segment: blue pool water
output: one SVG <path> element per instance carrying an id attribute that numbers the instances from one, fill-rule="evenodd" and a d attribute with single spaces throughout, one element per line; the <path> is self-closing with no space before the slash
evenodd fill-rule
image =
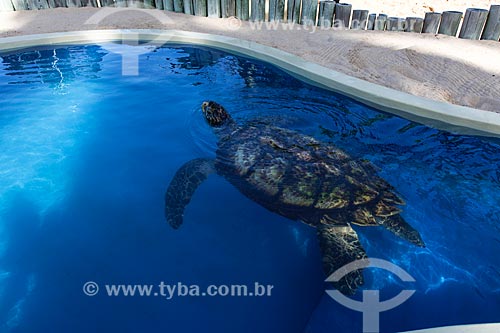
<path id="1" fill-rule="evenodd" d="M 357 228 L 368 256 L 391 261 L 406 270 L 417 281 L 408 285 L 385 271 L 367 268 L 365 289 L 380 289 L 382 299 L 389 299 L 403 289 L 416 289 L 414 296 L 400 307 L 381 314 L 380 325 L 382 333 L 455 324 L 500 322 L 500 143 L 494 140 L 453 134 L 424 126 L 366 107 L 357 102 L 301 82 L 269 65 L 214 50 L 184 46 L 162 47 L 140 57 L 140 76 L 121 76 L 121 57 L 96 44 L 25 51 L 1 56 L 0 72 L 0 332 L 362 332 L 361 313 L 342 307 L 326 294 L 316 233 L 310 227 L 275 215 L 242 195 L 220 176 L 212 176 L 199 188 L 185 214 L 183 226 L 177 231 L 169 227 L 163 217 L 164 193 L 177 168 L 195 157 L 213 157 L 217 140 L 201 116 L 200 103 L 209 99 L 220 102 L 240 122 L 260 119 L 334 143 L 355 157 L 370 160 L 407 201 L 403 215 L 422 235 L 428 247 L 422 250 L 378 228 Z M 158 284 L 162 281 L 166 284 L 249 284 L 257 282 L 274 286 L 271 297 L 139 297 L 107 297 L 105 284 Z M 81 289 L 88 280 L 101 285 L 97 296 L 87 297 Z"/>

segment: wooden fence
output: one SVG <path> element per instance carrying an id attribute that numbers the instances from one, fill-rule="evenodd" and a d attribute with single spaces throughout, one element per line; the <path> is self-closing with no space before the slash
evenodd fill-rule
<path id="1" fill-rule="evenodd" d="M 500 40 L 500 5 L 491 5 L 489 11 L 485 9 L 469 8 L 465 13 L 454 11 L 446 11 L 442 13 L 428 12 L 424 18 L 414 17 L 390 17 L 384 14 L 371 14 L 366 10 L 353 10 L 350 4 L 340 3 L 336 0 L 0 0 L 0 11 L 34 10 L 61 7 L 101 7 L 105 6 L 114 7 L 150 8 L 183 13 L 190 15 L 213 17 L 217 18 L 236 17 L 242 20 L 263 21 L 279 21 L 309 25 L 317 25 L 324 29 L 341 29 L 403 31 L 407 32 L 441 34 L 463 38 L 467 39 Z M 266 2 L 269 10 L 266 16 Z"/>

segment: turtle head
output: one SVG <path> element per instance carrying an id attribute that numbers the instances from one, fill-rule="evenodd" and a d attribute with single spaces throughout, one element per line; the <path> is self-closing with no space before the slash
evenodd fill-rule
<path id="1" fill-rule="evenodd" d="M 219 127 L 231 122 L 232 118 L 224 108 L 224 107 L 217 103 L 212 101 L 206 101 L 201 104 L 202 111 L 208 124 L 213 127 Z"/>

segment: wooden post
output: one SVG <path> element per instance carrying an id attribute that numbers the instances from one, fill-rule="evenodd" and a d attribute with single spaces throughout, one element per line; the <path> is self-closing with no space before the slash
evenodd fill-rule
<path id="1" fill-rule="evenodd" d="M 174 4 L 173 0 L 163 0 L 163 4 L 164 10 L 169 11 L 174 11 Z"/>
<path id="2" fill-rule="evenodd" d="M 351 18 L 352 5 L 344 3 L 337 3 L 335 7 L 334 27 L 336 28 L 349 29 L 350 18 Z"/>
<path id="3" fill-rule="evenodd" d="M 236 16 L 236 1 L 234 0 L 221 0 L 221 15 L 224 19 L 225 18 Z"/>
<path id="4" fill-rule="evenodd" d="M 144 4 L 142 0 L 127 0 L 127 7 L 134 8 L 144 8 Z M 82 0 L 77 0 L 80 1 Z M 69 1 L 71 0 L 67 0 Z"/>
<path id="5" fill-rule="evenodd" d="M 406 20 L 406 26 L 405 31 L 408 32 L 413 32 L 418 33 L 422 32 L 423 25 L 424 23 L 424 19 L 417 17 L 407 17 Z"/>
<path id="6" fill-rule="evenodd" d="M 14 8 L 11 1 L 9 0 L 0 0 L 0 12 L 5 11 L 14 11 Z"/>
<path id="7" fill-rule="evenodd" d="M 316 16 L 318 4 L 318 0 L 302 0 L 302 12 L 301 17 L 300 24 L 305 25 L 312 26 L 316 25 Z"/>
<path id="8" fill-rule="evenodd" d="M 101 0 L 100 2 L 102 7 L 114 7 L 115 5 L 114 1 L 112 0 Z M 49 0 L 49 4 L 50 6 L 50 1 L 52 0 Z"/>
<path id="9" fill-rule="evenodd" d="M 155 8 L 160 10 L 164 10 L 163 1 L 164 0 L 154 0 L 154 4 Z M 101 4 L 102 2 L 104 0 L 101 0 Z"/>
<path id="10" fill-rule="evenodd" d="M 236 17 L 242 20 L 248 20 L 249 18 L 249 0 L 236 0 Z"/>
<path id="11" fill-rule="evenodd" d="M 396 17 L 389 17 L 387 18 L 386 29 L 388 31 L 396 31 L 397 29 L 398 18 Z"/>
<path id="12" fill-rule="evenodd" d="M 487 19 L 488 15 L 488 10 L 484 9 L 474 8 L 468 8 L 466 11 L 463 23 L 459 34 L 459 38 L 468 39 L 478 40 L 480 37 Z"/>
<path id="13" fill-rule="evenodd" d="M 81 4 L 81 0 L 67 0 L 66 3 L 68 8 L 77 7 L 82 7 Z"/>
<path id="14" fill-rule="evenodd" d="M 221 11 L 220 0 L 207 0 L 208 7 L 207 9 L 208 17 L 220 18 L 221 16 Z"/>
<path id="15" fill-rule="evenodd" d="M 442 15 L 442 18 L 438 33 L 441 34 L 452 36 L 456 36 L 460 23 L 462 16 L 463 13 L 458 11 L 444 11 Z"/>
<path id="16" fill-rule="evenodd" d="M 186 14 L 190 15 L 194 15 L 194 1 L 192 0 L 183 0 L 183 8 L 184 8 L 183 12 Z M 175 3 L 174 1 L 174 5 L 175 7 Z"/>
<path id="17" fill-rule="evenodd" d="M 15 11 L 24 10 L 29 10 L 30 5 L 29 2 L 22 0 L 12 0 L 12 5 Z"/>
<path id="18" fill-rule="evenodd" d="M 403 31 L 403 32 L 405 31 L 407 26 L 406 25 L 406 18 L 398 18 L 397 28 L 398 30 L 396 31 Z"/>
<path id="19" fill-rule="evenodd" d="M 441 18 L 441 13 L 431 12 L 427 12 L 425 15 L 422 31 L 422 33 L 429 33 L 436 34 L 438 30 L 440 24 Z"/>
<path id="20" fill-rule="evenodd" d="M 382 31 L 385 30 L 386 24 L 386 23 L 388 16 L 385 14 L 379 14 L 376 20 L 375 21 L 374 30 L 378 30 Z"/>
<path id="21" fill-rule="evenodd" d="M 374 30 L 375 23 L 376 19 L 376 14 L 371 14 L 368 16 L 367 29 L 368 30 Z"/>
<path id="22" fill-rule="evenodd" d="M 23 0 L 12 0 L 12 4 L 15 11 L 23 10 L 27 10 L 28 8 L 28 4 Z"/>
<path id="23" fill-rule="evenodd" d="M 368 10 L 353 10 L 351 25 L 351 29 L 358 30 L 365 30 L 367 23 L 368 16 L 369 12 Z"/>
<path id="24" fill-rule="evenodd" d="M 397 30 L 398 18 L 396 17 L 388 17 L 386 25 L 386 30 L 389 31 L 395 31 Z"/>
<path id="25" fill-rule="evenodd" d="M 301 4 L 301 0 L 288 0 L 287 15 L 287 21 L 293 23 L 297 23 L 299 22 L 300 8 Z"/>
<path id="26" fill-rule="evenodd" d="M 174 7 L 174 11 L 179 13 L 183 13 L 184 11 L 184 0 L 173 0 Z"/>
<path id="27" fill-rule="evenodd" d="M 328 28 L 332 27 L 332 24 L 334 15 L 335 5 L 335 1 L 331 0 L 323 0 L 325 1 L 320 1 L 319 5 L 320 7 L 319 12 L 318 25 L 324 27 L 328 27 Z"/>
<path id="28" fill-rule="evenodd" d="M 484 40 L 493 40 L 498 41 L 500 38 L 500 5 L 491 5 L 487 20 L 481 39 Z"/>
<path id="29" fill-rule="evenodd" d="M 24 0 L 26 8 L 26 10 L 36 10 L 37 8 L 34 2 L 34 0 Z"/>
<path id="30" fill-rule="evenodd" d="M 156 8 L 155 4 L 155 0 L 143 0 L 144 5 L 143 8 L 150 9 L 154 9 Z M 86 1 L 84 0 L 82 0 L 82 5 L 83 3 L 83 1 Z"/>
<path id="31" fill-rule="evenodd" d="M 265 19 L 265 0 L 252 0 L 251 9 L 251 20 L 254 21 L 264 21 Z"/>
<path id="32" fill-rule="evenodd" d="M 406 19 L 401 18 L 397 17 L 389 17 L 387 21 L 387 30 L 390 31 L 404 31 L 406 27 Z"/>
<path id="33" fill-rule="evenodd" d="M 194 7 L 195 15 L 197 16 L 201 16 L 206 17 L 207 15 L 207 0 L 195 0 L 194 3 Z"/>
<path id="34" fill-rule="evenodd" d="M 47 0 L 25 0 L 27 3 L 28 9 L 31 10 L 36 10 L 45 9 L 49 8 L 49 4 L 48 4 Z"/>
<path id="35" fill-rule="evenodd" d="M 0 11 L 14 11 L 14 8 L 11 1 L 9 0 L 0 0 Z"/>
<path id="36" fill-rule="evenodd" d="M 269 0 L 269 20 L 272 21 L 282 21 L 284 18 L 284 16 L 285 0 Z"/>

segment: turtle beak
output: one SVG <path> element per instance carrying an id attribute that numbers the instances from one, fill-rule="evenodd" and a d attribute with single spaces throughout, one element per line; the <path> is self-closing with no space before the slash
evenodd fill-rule
<path id="1" fill-rule="evenodd" d="M 212 108 L 210 107 L 210 103 L 208 102 L 203 102 L 201 107 L 202 109 L 202 111 L 205 117 L 211 116 L 213 112 L 212 113 Z"/>
<path id="2" fill-rule="evenodd" d="M 213 127 L 213 110 L 211 105 L 210 102 L 203 102 L 201 106 L 202 111 L 205 119 L 211 127 L 212 125 Z"/>
<path id="3" fill-rule="evenodd" d="M 206 109 L 209 103 L 207 102 L 203 102 L 201 106 L 202 112 L 205 113 L 206 113 Z"/>

